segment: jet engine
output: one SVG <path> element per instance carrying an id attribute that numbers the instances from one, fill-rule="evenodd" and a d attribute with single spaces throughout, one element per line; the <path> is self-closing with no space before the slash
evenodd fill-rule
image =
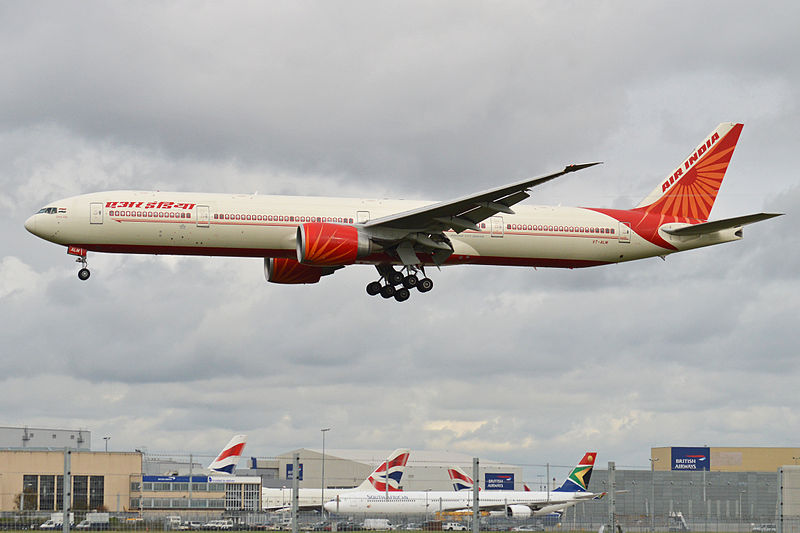
<path id="1" fill-rule="evenodd" d="M 313 222 L 300 225 L 297 230 L 297 257 L 299 262 L 307 265 L 322 266 L 341 266 L 355 263 L 356 259 L 369 255 L 373 248 L 371 240 L 363 231 L 355 226 L 322 222 Z"/>
<path id="2" fill-rule="evenodd" d="M 506 508 L 506 516 L 516 518 L 527 518 L 533 515 L 531 508 L 526 505 L 508 505 Z"/>
<path id="3" fill-rule="evenodd" d="M 284 284 L 310 284 L 319 282 L 320 277 L 331 274 L 338 268 L 332 267 L 317 267 L 302 264 L 291 258 L 265 258 L 264 263 L 265 275 L 268 282 Z"/>

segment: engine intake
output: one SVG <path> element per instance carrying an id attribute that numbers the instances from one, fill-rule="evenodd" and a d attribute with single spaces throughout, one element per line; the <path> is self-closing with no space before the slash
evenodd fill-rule
<path id="1" fill-rule="evenodd" d="M 531 509 L 526 505 L 513 504 L 507 506 L 506 511 L 506 516 L 516 518 L 528 518 L 533 514 Z"/>
<path id="2" fill-rule="evenodd" d="M 297 257 L 299 262 L 307 265 L 324 266 L 340 266 L 353 264 L 359 258 L 367 256 L 372 250 L 372 244 L 368 236 L 355 226 L 320 222 L 313 222 L 298 225 L 297 236 Z"/>
<path id="3" fill-rule="evenodd" d="M 265 275 L 268 282 L 283 284 L 310 284 L 319 282 L 321 277 L 327 275 L 331 274 L 338 268 L 332 267 L 317 267 L 302 264 L 291 258 L 265 258 L 264 263 Z"/>

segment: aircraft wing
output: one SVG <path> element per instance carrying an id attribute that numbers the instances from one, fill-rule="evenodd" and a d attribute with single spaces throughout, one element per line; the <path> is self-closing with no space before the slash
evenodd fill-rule
<path id="1" fill-rule="evenodd" d="M 550 500 L 544 501 L 516 502 L 512 505 L 524 505 L 529 507 L 533 512 L 546 508 L 572 505 L 584 501 L 602 498 L 606 493 L 599 494 L 587 492 L 576 494 L 571 498 L 567 499 L 551 498 Z M 507 503 L 488 503 L 484 504 L 479 504 L 480 510 L 489 511 L 496 511 L 503 510 L 507 507 Z"/>
<path id="2" fill-rule="evenodd" d="M 510 207 L 530 196 L 527 191 L 534 187 L 566 174 L 596 165 L 601 163 L 594 163 L 570 165 L 563 170 L 549 175 L 524 180 L 448 201 L 438 203 L 408 211 L 379 218 L 366 223 L 365 228 L 383 226 L 400 229 L 419 230 L 434 229 L 438 230 L 451 229 L 458 233 L 467 229 L 476 229 L 475 224 L 499 212 L 513 214 Z"/>
<path id="3" fill-rule="evenodd" d="M 431 253 L 437 264 L 443 263 L 453 250 L 448 238 L 444 235 L 444 231 L 451 229 L 457 233 L 467 230 L 479 230 L 478 223 L 498 213 L 513 214 L 512 206 L 530 196 L 528 191 L 532 188 L 566 174 L 600 164 L 600 162 L 568 165 L 561 171 L 540 177 L 528 179 L 454 199 L 378 218 L 367 222 L 363 226 L 377 242 L 381 242 L 388 250 L 398 256 L 404 264 L 411 265 L 419 263 L 415 253 Z"/>
<path id="4" fill-rule="evenodd" d="M 663 227 L 663 231 L 671 235 L 680 236 L 697 236 L 727 229 L 731 229 L 773 218 L 782 215 L 782 213 L 760 213 L 749 215 L 691 225 L 673 229 Z"/>

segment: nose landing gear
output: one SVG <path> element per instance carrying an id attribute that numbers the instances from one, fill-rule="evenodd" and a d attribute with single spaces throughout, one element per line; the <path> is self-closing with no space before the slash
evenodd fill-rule
<path id="1" fill-rule="evenodd" d="M 71 246 L 67 247 L 67 253 L 70 255 L 77 256 L 76 262 L 81 264 L 82 268 L 78 272 L 78 278 L 82 281 L 86 281 L 90 276 L 90 272 L 87 266 L 87 249 Z"/>
<path id="2" fill-rule="evenodd" d="M 379 294 L 385 299 L 393 298 L 400 303 L 410 298 L 410 290 L 416 288 L 419 292 L 424 293 L 433 289 L 433 281 L 425 275 L 423 266 L 405 266 L 404 269 L 406 273 L 396 270 L 390 265 L 376 265 L 376 268 L 381 276 L 380 280 L 371 282 L 366 287 L 366 291 L 371 297 Z M 419 278 L 418 273 L 423 275 L 422 279 Z"/>

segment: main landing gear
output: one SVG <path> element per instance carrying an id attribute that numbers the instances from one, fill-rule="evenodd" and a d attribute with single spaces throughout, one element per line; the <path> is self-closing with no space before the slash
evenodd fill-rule
<path id="1" fill-rule="evenodd" d="M 420 292 L 424 293 L 433 289 L 433 281 L 425 275 L 423 267 L 409 266 L 404 267 L 405 274 L 401 271 L 395 270 L 391 265 L 377 265 L 376 268 L 381 276 L 380 280 L 371 282 L 366 286 L 366 290 L 369 295 L 374 296 L 380 294 L 385 300 L 393 297 L 397 302 L 402 302 L 406 300 L 410 297 L 410 290 L 415 288 Z M 423 277 L 420 279 L 417 273 L 421 273 Z"/>

